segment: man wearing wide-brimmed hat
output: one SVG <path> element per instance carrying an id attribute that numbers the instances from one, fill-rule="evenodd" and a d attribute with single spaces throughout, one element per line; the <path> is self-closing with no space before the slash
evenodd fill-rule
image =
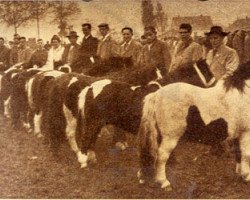
<path id="1" fill-rule="evenodd" d="M 210 32 L 205 33 L 208 37 L 212 46 L 212 48 L 208 53 L 206 58 L 211 71 L 216 79 L 226 78 L 228 76 L 232 75 L 232 74 L 237 68 L 239 64 L 239 58 L 237 52 L 233 49 L 229 47 L 224 44 L 224 39 L 229 33 L 223 31 L 222 27 L 218 26 L 212 26 Z"/>
<path id="2" fill-rule="evenodd" d="M 80 73 L 81 71 L 76 65 L 78 58 L 78 57 L 80 46 L 81 45 L 77 44 L 77 40 L 79 36 L 78 37 L 77 32 L 73 31 L 70 31 L 69 35 L 67 37 L 69 40 L 70 44 L 67 44 L 65 47 L 62 57 L 63 64 L 68 64 L 73 72 L 77 72 Z"/>

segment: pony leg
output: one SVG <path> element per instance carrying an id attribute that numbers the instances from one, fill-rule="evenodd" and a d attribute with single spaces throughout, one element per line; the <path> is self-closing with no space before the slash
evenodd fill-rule
<path id="1" fill-rule="evenodd" d="M 12 97 L 8 97 L 8 99 L 4 101 L 4 115 L 6 118 L 10 118 L 10 111 L 11 113 L 10 108 L 10 98 Z"/>
<path id="2" fill-rule="evenodd" d="M 250 180 L 250 169 L 249 165 L 250 161 L 250 132 L 244 132 L 243 134 L 242 132 L 242 137 L 240 141 L 241 156 L 240 173 L 242 177 L 243 177 L 245 181 L 249 182 Z"/>
<path id="3" fill-rule="evenodd" d="M 171 190 L 170 182 L 168 181 L 166 176 L 166 172 L 165 167 L 166 169 L 166 163 L 171 153 L 176 146 L 178 141 L 179 140 L 174 139 L 170 139 L 169 137 L 165 138 L 164 138 L 158 149 L 157 159 L 156 168 L 156 173 L 155 178 L 156 182 L 160 183 L 161 184 L 161 188 L 169 189 Z"/>
<path id="4" fill-rule="evenodd" d="M 41 130 L 42 116 L 42 112 L 40 111 L 39 113 L 34 115 L 34 135 L 38 137 L 41 137 Z"/>
<path id="5" fill-rule="evenodd" d="M 78 161 L 81 165 L 81 168 L 87 167 L 87 155 L 82 154 L 79 148 L 78 147 L 76 140 L 76 133 L 75 135 L 77 128 L 77 120 L 72 114 L 70 110 L 64 105 L 63 106 L 63 110 L 65 115 L 66 121 L 66 131 L 65 129 L 67 139 L 68 139 L 71 149 L 74 151 L 77 156 Z"/>

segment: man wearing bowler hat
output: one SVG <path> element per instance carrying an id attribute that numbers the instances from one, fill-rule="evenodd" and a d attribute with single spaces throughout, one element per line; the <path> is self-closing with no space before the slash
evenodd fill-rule
<path id="1" fill-rule="evenodd" d="M 224 44 L 224 39 L 229 33 L 223 31 L 222 27 L 218 26 L 212 26 L 210 32 L 205 33 L 208 37 L 210 41 L 212 48 L 208 53 L 206 59 L 211 71 L 213 74 L 216 80 L 221 79 L 223 79 L 233 74 L 233 73 L 237 68 L 239 64 L 239 58 L 237 52 L 233 49 L 229 47 Z"/>
<path id="2" fill-rule="evenodd" d="M 63 64 L 67 64 L 71 67 L 72 71 L 72 72 L 76 72 L 80 73 L 81 71 L 82 70 L 77 67 L 76 68 L 76 63 L 78 59 L 78 55 L 80 47 L 80 46 L 81 45 L 77 44 L 77 40 L 79 36 L 78 37 L 77 32 L 73 31 L 70 31 L 69 35 L 67 36 L 68 40 L 69 38 L 70 44 L 67 44 L 65 47 L 62 57 Z"/>

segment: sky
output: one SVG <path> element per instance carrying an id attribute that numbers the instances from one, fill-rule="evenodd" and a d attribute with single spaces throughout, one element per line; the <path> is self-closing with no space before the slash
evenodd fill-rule
<path id="1" fill-rule="evenodd" d="M 81 37 L 83 36 L 81 30 L 81 24 L 85 22 L 91 22 L 94 28 L 93 35 L 97 35 L 97 25 L 103 22 L 109 23 L 111 27 L 119 32 L 123 26 L 131 26 L 138 35 L 142 34 L 143 28 L 141 22 L 141 0 L 93 0 L 89 2 L 79 1 L 82 13 L 70 22 Z M 250 0 L 209 0 L 205 1 L 193 0 L 158 0 L 158 1 L 162 3 L 164 10 L 170 20 L 172 17 L 177 16 L 210 15 L 212 18 L 215 24 L 226 26 L 238 18 L 244 18 L 248 15 L 250 18 Z M 48 41 L 52 35 L 57 34 L 58 30 L 57 25 L 51 24 L 51 20 L 49 16 L 47 19 L 43 20 L 41 24 L 41 38 Z M 31 24 L 26 27 L 19 28 L 18 32 L 22 35 L 28 37 L 37 37 L 36 24 Z M 2 24 L 0 24 L 0 36 L 4 37 L 11 41 L 14 33 L 13 27 L 9 27 L 9 28 Z M 152 0 L 155 6 L 157 0 Z"/>

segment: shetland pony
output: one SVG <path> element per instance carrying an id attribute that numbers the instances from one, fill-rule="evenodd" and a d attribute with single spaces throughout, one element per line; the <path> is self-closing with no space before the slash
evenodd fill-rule
<path id="1" fill-rule="evenodd" d="M 81 75 L 68 74 L 57 78 L 52 85 L 51 89 L 49 92 L 49 100 L 47 106 L 46 118 L 53 118 L 53 121 L 49 121 L 46 130 L 48 136 L 51 144 L 51 148 L 55 154 L 64 138 L 66 136 L 73 151 L 75 152 L 82 167 L 86 167 L 86 157 L 89 158 L 89 150 L 92 150 L 97 136 L 101 128 L 107 124 L 111 124 L 136 133 L 134 126 L 138 128 L 139 126 L 141 112 L 137 111 L 141 109 L 141 104 L 139 104 L 144 96 L 150 92 L 159 88 L 159 84 L 153 81 L 162 78 L 158 73 L 158 69 L 147 69 L 144 73 L 140 74 L 141 78 L 140 78 L 142 85 L 134 87 L 134 86 L 127 83 L 112 80 Z M 78 132 L 81 129 L 83 147 L 81 152 L 76 141 L 76 132 Z M 139 115 L 137 119 L 134 115 Z M 133 113 L 130 115 L 125 112 Z M 128 119 L 124 119 L 126 115 Z M 82 154 L 88 154 L 88 156 Z"/>
<path id="2" fill-rule="evenodd" d="M 250 124 L 249 126 L 250 117 L 250 62 L 239 66 L 232 76 L 227 77 L 225 80 L 219 80 L 214 87 L 206 89 L 201 88 L 184 83 L 178 83 L 170 84 L 162 88 L 157 91 L 146 96 L 144 100 L 143 111 L 139 132 L 140 148 L 140 158 L 141 168 L 137 175 L 141 182 L 154 178 L 157 183 L 160 183 L 162 188 L 172 188 L 166 176 L 166 163 L 171 153 L 176 146 L 180 138 L 182 137 L 187 126 L 188 117 L 189 113 L 193 110 L 199 111 L 201 118 L 206 126 L 217 120 L 224 122 L 228 134 L 217 135 L 221 133 L 212 133 L 215 140 L 223 141 L 227 136 L 227 140 L 232 140 L 235 146 L 236 162 L 236 173 L 243 177 L 245 181 L 250 181 L 250 170 L 249 166 L 250 158 Z"/>

